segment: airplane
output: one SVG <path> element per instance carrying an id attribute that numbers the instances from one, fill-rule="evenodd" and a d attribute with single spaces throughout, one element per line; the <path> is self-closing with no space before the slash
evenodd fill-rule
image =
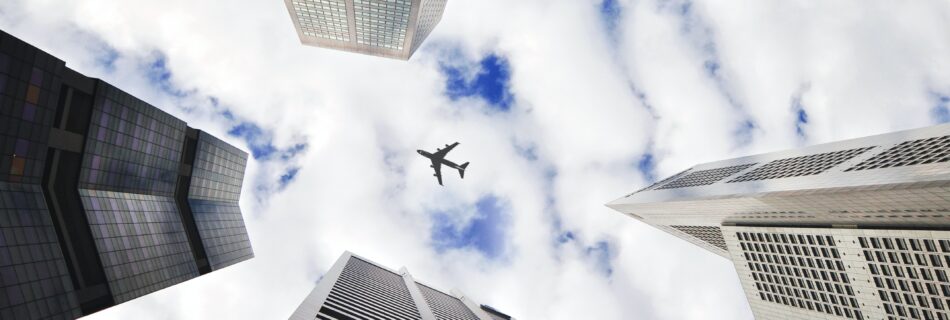
<path id="1" fill-rule="evenodd" d="M 439 184 L 443 186 L 441 171 L 441 166 L 444 164 L 459 171 L 460 177 L 464 179 L 464 171 L 470 162 L 459 165 L 445 159 L 446 154 L 460 143 L 456 142 L 450 145 L 446 144 L 444 149 L 438 148 L 434 154 L 423 150 L 417 150 L 418 153 L 423 156 L 430 159 L 432 163 L 430 166 L 435 171 L 434 175 L 437 179 Z"/>

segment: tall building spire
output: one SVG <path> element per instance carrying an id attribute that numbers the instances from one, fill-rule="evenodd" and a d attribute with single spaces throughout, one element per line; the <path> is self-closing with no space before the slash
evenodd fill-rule
<path id="1" fill-rule="evenodd" d="M 612 208 L 733 261 L 754 314 L 760 319 L 950 319 L 950 147 L 950 124 L 935 126 L 703 164 L 607 204 Z"/>

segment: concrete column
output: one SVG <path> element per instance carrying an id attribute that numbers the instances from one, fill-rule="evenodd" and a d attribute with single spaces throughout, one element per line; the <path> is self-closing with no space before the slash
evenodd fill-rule
<path id="1" fill-rule="evenodd" d="M 474 314 L 481 320 L 493 320 L 487 313 L 482 310 L 478 304 L 473 301 L 469 299 L 462 293 L 458 289 L 453 289 L 449 292 L 457 298 Z"/>
<path id="2" fill-rule="evenodd" d="M 416 284 L 416 283 L 405 267 L 402 267 L 399 272 L 402 276 L 407 288 L 415 303 L 417 308 L 418 309 L 423 320 L 436 320 L 434 314 L 428 306 L 421 291 Z"/>
<path id="3" fill-rule="evenodd" d="M 333 286 L 339 278 L 347 263 L 353 255 L 347 250 L 334 264 L 326 274 L 318 281 L 317 285 L 289 318 L 291 320 L 311 320 L 315 319 L 321 307 L 326 300 Z"/>

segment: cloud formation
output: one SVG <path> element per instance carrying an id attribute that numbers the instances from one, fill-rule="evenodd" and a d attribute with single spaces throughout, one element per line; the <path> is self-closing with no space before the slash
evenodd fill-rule
<path id="1" fill-rule="evenodd" d="M 242 204 L 256 258 L 95 314 L 88 319 L 271 319 L 287 317 L 344 249 L 394 268 L 405 266 L 419 279 L 442 289 L 457 288 L 472 298 L 523 319 L 740 319 L 752 317 L 730 261 L 609 210 L 602 204 L 697 163 L 946 122 L 950 87 L 950 4 L 941 0 L 897 4 L 884 1 L 789 2 L 785 1 L 704 2 L 669 0 L 505 0 L 450 1 L 441 23 L 409 63 L 299 45 L 284 5 L 278 1 L 102 1 L 9 0 L 0 6 L 0 28 L 61 58 L 73 69 L 101 78 L 251 153 Z M 436 185 L 426 161 L 413 151 L 461 141 L 449 158 L 472 162 L 464 180 L 448 179 L 445 188 Z"/>

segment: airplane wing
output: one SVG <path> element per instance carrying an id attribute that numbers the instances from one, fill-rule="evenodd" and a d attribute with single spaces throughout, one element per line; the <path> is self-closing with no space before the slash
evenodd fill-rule
<path id="1" fill-rule="evenodd" d="M 437 178 L 439 185 L 443 185 L 442 181 L 441 168 L 441 162 L 432 159 L 432 168 L 433 168 L 435 172 L 434 176 Z"/>
<path id="2" fill-rule="evenodd" d="M 444 158 L 448 152 L 449 152 L 460 143 L 456 142 L 450 145 L 447 144 L 445 148 L 443 149 L 437 149 L 437 151 L 432 155 L 436 158 Z"/>

